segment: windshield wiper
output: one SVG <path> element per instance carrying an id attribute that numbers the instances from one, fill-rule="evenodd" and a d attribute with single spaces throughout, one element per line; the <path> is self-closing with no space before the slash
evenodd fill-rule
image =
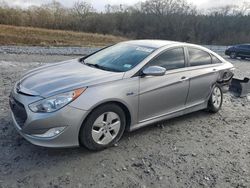
<path id="1" fill-rule="evenodd" d="M 98 68 L 99 69 L 106 70 L 105 67 L 101 66 L 97 64 L 83 63 L 86 65 L 90 67 Z"/>
<path id="2" fill-rule="evenodd" d="M 93 67 L 99 69 L 113 72 L 121 72 L 107 67 L 106 67 L 96 64 L 94 64 L 83 62 L 85 66 L 86 65 L 90 67 Z"/>
<path id="3" fill-rule="evenodd" d="M 84 61 L 84 65 L 86 65 L 92 67 L 99 68 L 99 65 L 95 64 L 85 63 Z"/>

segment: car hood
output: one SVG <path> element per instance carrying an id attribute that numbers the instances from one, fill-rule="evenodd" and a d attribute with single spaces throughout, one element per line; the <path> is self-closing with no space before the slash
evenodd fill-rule
<path id="1" fill-rule="evenodd" d="M 112 81 L 119 80 L 123 78 L 124 73 L 118 73 L 106 71 L 91 67 L 85 65 L 79 62 L 77 59 L 72 60 L 40 67 L 31 71 L 24 75 L 16 87 L 17 87 L 18 92 L 23 93 L 29 95 L 38 95 L 44 97 L 48 97 L 60 93 L 72 90 L 83 87 L 87 87 Z"/>

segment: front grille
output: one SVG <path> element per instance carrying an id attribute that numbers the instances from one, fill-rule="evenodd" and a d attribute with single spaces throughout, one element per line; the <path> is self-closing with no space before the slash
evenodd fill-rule
<path id="1" fill-rule="evenodd" d="M 24 105 L 19 102 L 11 96 L 10 95 L 9 103 L 12 111 L 14 115 L 16 121 L 21 128 L 22 128 L 24 124 L 27 119 L 27 115 Z"/>

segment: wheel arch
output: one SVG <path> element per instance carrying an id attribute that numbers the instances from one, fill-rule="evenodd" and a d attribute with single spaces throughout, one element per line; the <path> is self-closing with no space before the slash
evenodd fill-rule
<path id="1" fill-rule="evenodd" d="M 118 100 L 105 100 L 107 101 L 103 101 L 99 103 L 98 103 L 91 108 L 86 116 L 83 120 L 80 128 L 79 131 L 80 133 L 80 130 L 84 124 L 84 123 L 93 111 L 101 106 L 109 104 L 115 104 L 119 106 L 124 112 L 126 119 L 126 123 L 125 130 L 128 131 L 129 131 L 131 124 L 132 118 L 131 113 L 128 107 L 125 103 Z"/>
<path id="2" fill-rule="evenodd" d="M 213 90 L 215 86 L 220 86 L 221 87 L 218 80 L 215 81 L 215 82 L 210 85 L 210 91 L 208 96 L 207 96 L 205 101 L 206 101 L 207 104 L 212 94 Z"/>

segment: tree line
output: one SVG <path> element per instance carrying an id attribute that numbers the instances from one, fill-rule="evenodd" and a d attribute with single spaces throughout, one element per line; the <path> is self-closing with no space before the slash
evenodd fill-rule
<path id="1" fill-rule="evenodd" d="M 194 5 L 190 4 L 185 0 L 146 0 L 148 1 L 137 3 L 133 6 L 119 5 L 105 5 L 105 11 L 96 11 L 91 4 L 83 1 L 76 2 L 72 8 L 62 6 L 59 2 L 55 1 L 51 3 L 40 6 L 31 6 L 27 8 L 14 7 L 10 7 L 4 3 L 0 4 L 0 24 L 20 26 L 27 26 L 54 29 L 70 30 L 123 36 L 134 39 L 160 39 L 171 40 L 204 44 L 217 44 L 228 45 L 238 43 L 250 43 L 250 4 L 248 3 L 236 6 L 228 6 L 220 7 L 204 12 L 199 11 Z"/>

